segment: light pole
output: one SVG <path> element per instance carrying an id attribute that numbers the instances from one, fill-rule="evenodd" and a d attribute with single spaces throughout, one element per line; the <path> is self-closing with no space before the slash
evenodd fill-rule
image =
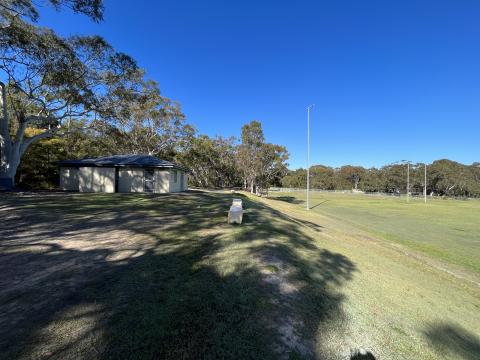
<path id="1" fill-rule="evenodd" d="M 425 162 L 424 167 L 424 201 L 426 204 L 427 200 L 427 169 L 427 165 Z"/>
<path id="2" fill-rule="evenodd" d="M 312 109 L 314 105 L 312 104 L 307 107 L 307 181 L 306 202 L 306 207 L 308 211 L 310 209 L 309 202 L 309 194 L 310 180 L 309 176 L 310 160 L 310 113 L 311 107 Z"/>
<path id="3" fill-rule="evenodd" d="M 409 168 L 410 162 L 407 162 L 407 202 L 409 202 L 409 190 L 410 186 L 409 181 L 409 172 L 410 166 Z"/>
<path id="4" fill-rule="evenodd" d="M 409 201 L 409 194 L 410 184 L 409 180 L 410 164 L 411 162 L 408 160 L 402 160 L 393 164 L 399 164 L 399 163 L 403 164 L 407 164 L 407 180 L 406 199 L 408 203 Z"/>

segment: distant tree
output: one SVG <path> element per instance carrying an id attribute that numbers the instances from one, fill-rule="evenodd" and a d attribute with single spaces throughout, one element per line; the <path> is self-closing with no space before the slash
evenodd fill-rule
<path id="1" fill-rule="evenodd" d="M 360 182 L 363 176 L 364 176 L 365 170 L 363 167 L 357 166 L 345 165 L 347 166 L 342 166 L 339 170 L 340 175 L 346 179 L 346 180 L 350 181 L 354 189 L 357 190 Z"/>
<path id="2" fill-rule="evenodd" d="M 258 188 L 257 193 L 268 192 L 269 186 L 280 184 L 282 178 L 287 172 L 287 166 L 286 162 L 289 156 L 288 152 L 285 147 L 268 143 L 262 146 L 260 157 L 258 173 L 256 181 Z"/>
<path id="3" fill-rule="evenodd" d="M 381 168 L 382 173 L 384 181 L 384 186 L 383 191 L 391 193 L 397 193 L 406 192 L 407 178 L 407 169 L 406 165 L 393 164 L 395 165 L 388 165 Z"/>
<path id="4" fill-rule="evenodd" d="M 250 187 L 250 192 L 259 194 L 267 189 L 273 184 L 281 184 L 281 179 L 287 172 L 286 160 L 288 159 L 288 153 L 285 147 L 265 142 L 261 123 L 257 121 L 253 121 L 242 127 L 242 141 L 237 150 L 237 166 L 242 176 L 244 188 Z"/>
<path id="5" fill-rule="evenodd" d="M 310 184 L 311 188 L 318 189 L 330 190 L 334 190 L 336 186 L 335 181 L 334 173 L 334 169 L 330 167 L 319 165 L 315 165 L 310 168 Z M 305 187 L 305 181 L 302 185 L 302 187 Z"/>
<path id="6" fill-rule="evenodd" d="M 250 192 L 255 193 L 256 180 L 259 174 L 259 169 L 261 166 L 261 159 L 263 146 L 265 143 L 262 127 L 260 122 L 254 120 L 248 124 L 244 125 L 242 128 L 241 143 L 239 146 L 237 156 L 237 165 L 242 174 L 244 184 L 244 188 L 250 187 Z"/>
<path id="7" fill-rule="evenodd" d="M 192 185 L 206 188 L 211 187 L 220 188 L 237 186 L 241 184 L 241 178 L 236 166 L 236 138 L 223 138 L 221 137 L 211 138 L 205 135 L 201 135 L 197 137 L 191 136 L 182 152 L 177 154 L 176 160 L 189 168 L 192 172 L 190 181 Z"/>
<path id="8" fill-rule="evenodd" d="M 375 168 L 371 168 L 365 170 L 362 181 L 360 185 L 361 190 L 368 192 L 378 192 L 385 191 L 385 181 L 383 172 L 380 170 Z"/>
<path id="9" fill-rule="evenodd" d="M 471 191 L 470 188 L 472 187 L 473 175 L 470 169 L 464 165 L 447 159 L 441 159 L 433 162 L 429 167 L 430 176 L 433 188 L 440 194 L 450 196 L 469 196 Z"/>
<path id="10" fill-rule="evenodd" d="M 325 166 L 317 165 L 310 168 L 311 177 L 310 181 L 312 188 L 329 189 L 342 189 L 355 188 L 355 182 L 358 189 L 369 192 L 405 193 L 407 185 L 407 165 L 393 164 L 378 169 L 374 168 L 366 169 L 362 167 L 345 166 L 338 169 L 333 169 Z M 436 161 L 427 166 L 427 193 L 434 193 L 447 196 L 459 196 L 480 197 L 480 166 L 476 163 L 469 165 L 465 165 L 445 159 Z M 424 170 L 424 164 L 419 163 L 410 165 L 410 191 L 416 193 L 422 193 L 425 181 Z M 305 188 L 306 180 L 306 170 L 300 169 L 294 171 L 290 171 L 282 178 L 281 182 L 283 187 Z"/>
<path id="11" fill-rule="evenodd" d="M 307 173 L 305 169 L 299 169 L 292 171 L 293 170 L 288 171 L 286 175 L 281 179 L 281 184 L 283 187 L 290 188 L 305 188 L 306 180 Z"/>

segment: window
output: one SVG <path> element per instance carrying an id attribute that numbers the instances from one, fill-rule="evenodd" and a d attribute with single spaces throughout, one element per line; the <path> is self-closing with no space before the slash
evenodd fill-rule
<path id="1" fill-rule="evenodd" d="M 177 183 L 178 179 L 178 176 L 177 171 L 172 172 L 174 173 L 174 183 Z"/>

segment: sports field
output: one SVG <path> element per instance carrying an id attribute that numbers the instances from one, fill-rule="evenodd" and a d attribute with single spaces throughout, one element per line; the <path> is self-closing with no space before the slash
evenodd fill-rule
<path id="1" fill-rule="evenodd" d="M 129 194 L 10 194 L 0 197 L 0 213 L 3 223 L 0 239 L 0 354 L 7 359 L 108 359 L 116 358 L 159 359 L 362 359 L 355 354 L 362 349 L 372 355 L 363 359 L 478 359 L 480 352 L 480 292 L 478 268 L 478 228 L 479 208 L 477 202 L 440 202 L 426 206 L 420 203 L 404 204 L 400 200 L 318 194 L 313 197 L 311 211 L 305 211 L 302 194 L 277 193 L 266 199 L 244 194 L 200 191 L 165 195 Z M 233 198 L 243 198 L 245 212 L 243 225 L 227 225 L 227 212 Z"/>
<path id="2" fill-rule="evenodd" d="M 341 221 L 345 227 L 349 225 L 366 231 L 387 242 L 401 245 L 408 249 L 414 250 L 431 258 L 441 260 L 458 270 L 462 269 L 480 276 L 480 200 L 455 200 L 427 197 L 427 202 L 422 198 L 410 198 L 408 203 L 405 197 L 385 196 L 344 193 L 310 192 L 310 206 L 312 211 Z M 271 197 L 278 200 L 282 200 L 302 207 L 306 207 L 306 192 L 272 192 Z"/>

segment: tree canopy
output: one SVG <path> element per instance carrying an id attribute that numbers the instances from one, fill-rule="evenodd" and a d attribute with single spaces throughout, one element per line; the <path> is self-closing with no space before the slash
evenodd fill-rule
<path id="1" fill-rule="evenodd" d="M 130 56 L 117 51 L 100 36 L 80 36 L 62 37 L 50 29 L 37 26 L 38 13 L 35 3 L 29 0 L 8 0 L 0 4 L 0 112 L 0 185 L 11 186 L 22 156 L 35 141 L 54 136 L 64 136 L 68 131 L 66 124 L 75 119 L 81 120 L 86 127 L 103 133 L 102 140 L 108 141 L 108 135 L 115 135 L 115 146 L 127 152 L 137 152 L 171 154 L 180 135 L 191 130 L 184 125 L 184 117 L 178 104 L 162 96 L 155 82 L 145 79 L 145 73 Z M 102 20 L 103 6 L 101 0 L 50 0 L 49 3 L 57 9 L 67 8 L 98 21 Z M 29 127 L 43 130 L 25 133 Z"/>

